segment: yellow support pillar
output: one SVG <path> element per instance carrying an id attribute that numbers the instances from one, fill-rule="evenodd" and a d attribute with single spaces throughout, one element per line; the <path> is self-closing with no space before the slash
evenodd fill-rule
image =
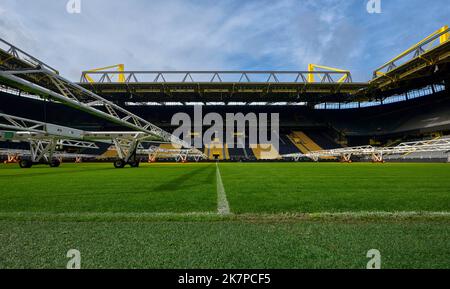
<path id="1" fill-rule="evenodd" d="M 125 77 L 124 73 L 123 73 L 125 69 L 124 68 L 124 64 L 118 64 L 118 71 L 121 72 L 118 77 L 118 81 L 121 83 L 124 83 L 125 81 Z"/>
<path id="2" fill-rule="evenodd" d="M 450 33 L 448 32 L 446 33 L 441 36 L 440 37 L 440 42 L 441 44 L 447 41 L 448 41 L 449 37 L 450 37 Z M 448 25 L 446 25 L 442 27 L 439 31 L 441 33 L 449 29 Z"/>
<path id="3" fill-rule="evenodd" d="M 115 65 L 99 68 L 92 69 L 85 72 L 84 76 L 87 81 L 91 83 L 94 83 L 95 81 L 89 74 L 89 73 L 94 72 L 103 71 L 111 69 L 117 68 L 118 72 L 122 72 L 118 74 L 118 82 L 120 83 L 124 83 L 125 81 L 125 76 L 123 72 L 125 71 L 124 66 L 124 64 L 118 64 L 116 65 Z"/>
<path id="4" fill-rule="evenodd" d="M 308 83 L 314 83 L 315 81 L 314 75 L 313 73 L 309 73 L 307 79 Z M 308 72 L 310 72 L 314 71 L 315 65 L 313 64 L 309 64 L 308 67 Z"/>
<path id="5" fill-rule="evenodd" d="M 336 82 L 340 83 L 344 82 L 347 79 L 350 72 L 347 70 L 337 69 L 337 68 L 320 65 L 314 64 L 308 64 L 308 72 L 314 72 L 316 68 L 325 70 L 324 73 L 325 73 L 328 71 L 338 72 L 343 73 L 343 76 Z M 314 83 L 315 81 L 314 75 L 313 73 L 309 73 L 307 78 L 307 82 L 310 83 Z"/>
<path id="6" fill-rule="evenodd" d="M 434 37 L 435 39 L 428 43 L 428 45 L 430 48 L 434 41 L 438 41 L 437 40 L 436 34 L 437 35 L 447 30 L 448 30 L 448 25 L 445 25 L 422 40 L 408 49 L 392 59 L 376 70 L 375 69 L 375 74 L 377 75 L 381 75 L 380 70 L 384 68 L 414 51 L 425 43 Z M 450 33 L 445 33 L 439 37 L 439 41 L 441 45 L 443 43 L 449 40 Z"/>

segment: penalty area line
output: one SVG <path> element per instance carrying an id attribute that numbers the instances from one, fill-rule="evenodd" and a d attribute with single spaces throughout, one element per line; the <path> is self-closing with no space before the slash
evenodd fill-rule
<path id="1" fill-rule="evenodd" d="M 229 205 L 226 194 L 223 184 L 218 163 L 217 161 L 216 164 L 216 173 L 217 193 L 217 211 L 219 215 L 228 215 L 231 213 L 230 210 Z"/>
<path id="2" fill-rule="evenodd" d="M 0 212 L 0 222 L 5 221 L 32 221 L 55 222 L 61 221 L 76 222 L 115 222 L 178 221 L 222 221 L 224 220 L 247 221 L 334 221 L 358 220 L 365 221 L 384 221 L 407 220 L 413 221 L 417 220 L 422 221 L 432 220 L 449 222 L 450 218 L 450 212 L 405 211 L 403 212 L 379 212 L 375 211 L 371 212 L 333 212 L 311 213 L 257 213 L 225 214 L 214 211 L 208 212 L 187 212 L 183 213 L 169 212 L 125 212 L 121 213 L 101 212 L 71 212 L 64 213 L 42 212 Z"/>
<path id="3" fill-rule="evenodd" d="M 0 221 L 5 220 L 16 220 L 39 221 L 144 221 L 165 220 L 198 219 L 219 217 L 215 211 L 209 212 L 187 212 L 183 213 L 169 212 L 135 212 L 137 213 L 129 212 L 120 213 L 104 212 L 75 212 L 71 213 L 35 212 L 0 212 Z"/>

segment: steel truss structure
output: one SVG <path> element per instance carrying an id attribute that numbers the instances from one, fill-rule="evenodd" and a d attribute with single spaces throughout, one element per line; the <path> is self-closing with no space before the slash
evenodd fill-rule
<path id="1" fill-rule="evenodd" d="M 350 71 L 93 71 L 85 71 L 82 75 L 79 85 L 115 101 L 129 102 L 155 102 L 159 103 L 172 102 L 237 102 L 241 101 L 250 102 L 275 102 L 280 101 L 297 102 L 308 101 L 312 102 L 321 100 L 325 96 L 336 101 L 347 99 L 367 88 L 368 83 L 353 83 Z M 117 79 L 122 76 L 124 80 L 123 83 Z"/>
<path id="2" fill-rule="evenodd" d="M 307 102 L 308 105 L 324 101 L 341 102 L 368 100 L 385 97 L 384 93 L 390 89 L 400 89 L 448 79 L 450 58 L 449 27 L 443 27 L 420 42 L 376 70 L 370 83 L 353 83 L 350 71 L 310 64 L 307 71 L 124 71 L 124 65 L 111 66 L 83 72 L 79 85 L 60 76 L 57 70 L 0 38 L 0 85 L 9 87 L 47 99 L 59 102 L 134 130 L 133 132 L 88 132 L 5 115 L 0 118 L 3 128 L 17 130 L 16 137 L 29 138 L 33 159 L 50 159 L 58 142 L 76 139 L 79 145 L 89 145 L 80 141 L 99 140 L 108 140 L 115 144 L 119 157 L 115 167 L 122 167 L 127 163 L 133 166 L 138 165 L 136 154 L 141 142 L 148 140 L 158 140 L 172 143 L 181 147 L 180 151 L 174 153 L 183 156 L 185 151 L 206 158 L 203 153 L 182 140 L 99 95 L 114 95 L 115 99 L 124 103 L 136 96 L 138 101 L 149 100 L 157 102 L 176 101 L 221 101 L 226 102 L 235 101 L 290 102 Z M 375 161 L 382 161 L 385 154 L 400 154 L 403 149 L 410 153 L 418 149 L 443 149 L 445 145 L 434 144 L 404 143 L 404 147 L 376 148 L 371 146 L 315 152 L 303 155 L 298 153 L 293 158 L 305 156 L 317 160 L 323 156 L 335 156 L 350 161 L 352 155 L 369 156 Z M 106 71 L 112 69 L 117 67 L 118 71 Z M 325 69 L 318 72 L 314 69 Z"/>
<path id="3" fill-rule="evenodd" d="M 114 163 L 116 167 L 121 168 L 127 163 L 136 168 L 139 164 L 136 155 L 136 151 L 139 147 L 140 142 L 145 141 L 149 136 L 142 132 L 88 132 L 63 126 L 52 124 L 0 113 L 0 127 L 15 130 L 13 131 L 0 131 L 0 141 L 5 140 L 25 141 L 30 143 L 31 159 L 32 164 L 44 161 L 51 164 L 55 150 L 58 145 L 85 148 L 99 148 L 96 144 L 88 141 L 105 141 L 114 143 L 118 152 L 119 160 Z"/>
<path id="4" fill-rule="evenodd" d="M 190 149 L 169 149 L 163 148 L 156 146 L 152 146 L 147 150 L 140 151 L 147 153 L 149 162 L 155 162 L 159 158 L 174 159 L 178 162 L 186 162 L 190 159 L 197 162 L 201 159 L 205 159 L 205 155 L 201 154 L 194 150 Z"/>
<path id="5" fill-rule="evenodd" d="M 449 78 L 448 66 L 450 62 L 450 31 L 448 26 L 444 26 L 416 44 L 378 68 L 373 73 L 373 78 L 369 83 L 371 88 L 376 89 L 380 92 L 387 91 L 403 86 L 408 86 L 419 87 L 434 82 L 444 80 Z"/>
<path id="6" fill-rule="evenodd" d="M 186 145 L 160 129 L 109 101 L 105 97 L 118 103 L 135 102 L 152 102 L 156 103 L 177 102 L 183 103 L 194 102 L 243 102 L 247 103 L 258 102 L 284 102 L 293 103 L 306 102 L 310 104 L 329 102 L 346 102 L 379 100 L 389 96 L 392 91 L 414 89 L 441 82 L 449 76 L 450 51 L 450 31 L 446 25 L 420 42 L 374 71 L 374 78 L 369 82 L 353 83 L 350 71 L 320 65 L 310 64 L 307 71 L 125 71 L 122 64 L 84 71 L 78 84 L 73 83 L 59 76 L 57 70 L 35 58 L 4 40 L 0 40 L 0 83 L 32 92 L 76 107 L 133 129 L 149 133 L 166 141 Z M 40 91 L 29 83 L 44 89 Z"/>
<path id="7" fill-rule="evenodd" d="M 124 64 L 119 64 L 115 65 L 99 68 L 92 69 L 87 72 L 94 72 L 110 70 L 110 69 L 117 68 L 117 69 L 119 72 L 123 72 L 124 70 Z M 121 73 L 117 75 L 117 82 L 124 83 L 125 81 L 125 77 L 123 73 Z M 87 81 L 92 83 L 95 82 L 87 73 L 84 74 L 84 79 L 88 80 Z M 111 78 L 108 79 L 111 81 Z"/>
<path id="8" fill-rule="evenodd" d="M 187 143 L 147 121 L 119 106 L 80 86 L 60 76 L 56 70 L 2 39 L 0 39 L 0 45 L 7 48 L 0 51 L 0 80 L 3 84 L 20 89 L 24 91 L 57 101 L 83 111 L 143 133 L 145 138 L 154 138 L 173 143 L 186 148 L 191 148 L 190 144 Z"/>
<path id="9" fill-rule="evenodd" d="M 448 26 L 444 26 L 421 41 L 374 71 L 372 81 L 363 83 L 353 83 L 350 71 L 310 63 L 307 71 L 125 71 L 123 65 L 110 67 L 119 67 L 117 71 L 97 69 L 82 72 L 80 85 L 116 101 L 129 102 L 153 102 L 157 103 L 174 102 L 184 103 L 189 102 L 247 102 L 286 102 L 290 103 L 303 102 L 310 104 L 329 102 L 354 102 L 380 100 L 392 95 L 393 91 L 417 89 L 432 84 L 440 83 L 449 77 L 450 50 L 450 32 Z"/>
<path id="10" fill-rule="evenodd" d="M 313 72 L 317 69 L 322 69 L 326 71 L 332 71 L 340 73 L 344 74 L 342 76 L 342 77 L 337 80 L 338 83 L 345 82 L 352 82 L 351 77 L 350 71 L 327 66 L 320 65 L 314 64 L 309 64 L 308 66 L 308 70 L 309 72 Z M 312 83 L 315 82 L 315 74 L 313 73 L 309 73 L 308 78 L 308 82 Z"/>
<path id="11" fill-rule="evenodd" d="M 448 41 L 450 33 L 448 26 L 444 26 L 427 37 L 383 65 L 375 70 L 373 74 L 373 78 L 378 78 L 376 77 L 382 76 L 398 67 L 400 63 L 404 63 L 415 58 L 420 57 L 425 53 Z M 424 60 L 427 61 L 426 57 Z"/>
<path id="12" fill-rule="evenodd" d="M 0 141 L 10 140 L 15 141 L 28 142 L 30 146 L 30 151 L 26 155 L 30 155 L 30 160 L 21 158 L 20 163 L 21 167 L 28 168 L 34 164 L 44 162 L 49 164 L 53 167 L 58 167 L 61 161 L 54 158 L 56 148 L 60 146 L 67 147 L 87 148 L 92 149 L 98 149 L 96 143 L 79 140 L 64 139 L 68 137 L 80 138 L 80 131 L 65 127 L 35 121 L 27 119 L 4 114 L 0 114 L 0 128 L 11 129 L 15 131 L 0 131 Z M 14 157 L 9 154 L 8 161 L 12 161 L 19 156 Z"/>
<path id="13" fill-rule="evenodd" d="M 57 137 L 41 134 L 34 132 L 23 132 L 0 131 L 0 141 L 5 140 L 28 142 L 30 146 L 30 150 L 20 155 L 21 156 L 30 155 L 30 160 L 25 159 L 21 160 L 21 167 L 30 167 L 34 164 L 44 162 L 51 165 L 53 167 L 59 166 L 60 162 L 54 157 L 61 154 L 55 151 L 57 147 L 63 146 L 64 147 L 70 147 L 94 149 L 98 149 L 98 147 L 95 143 L 77 140 L 59 139 Z M 19 155 L 14 158 L 10 157 L 18 152 L 16 151 L 8 153 L 8 159 L 10 162 L 14 159 L 18 159 Z"/>
<path id="14" fill-rule="evenodd" d="M 284 83 L 336 83 L 345 82 L 352 83 L 351 72 L 342 70 L 330 70 L 319 71 L 109 71 L 95 70 L 83 71 L 80 81 L 82 83 L 111 83 L 123 76 L 124 81 L 117 81 L 118 83 L 122 82 L 127 83 Z"/>
<path id="15" fill-rule="evenodd" d="M 82 141 L 82 131 L 71 128 L 32 120 L 24 118 L 0 113 L 0 127 L 4 129 L 10 129 L 15 131 L 0 131 L 0 141 L 9 140 L 27 142 L 30 144 L 30 149 L 31 163 L 27 160 L 23 160 L 22 167 L 31 167 L 33 163 L 38 163 L 43 162 L 48 163 L 52 166 L 57 167 L 61 163 L 54 159 L 55 149 L 59 146 L 83 148 L 98 149 L 98 147 L 94 142 Z"/>
<path id="16" fill-rule="evenodd" d="M 411 142 L 405 142 L 393 147 L 382 147 L 364 146 L 343 148 L 327 150 L 315 151 L 304 154 L 290 154 L 282 156 L 285 158 L 290 158 L 296 161 L 300 160 L 302 158 L 308 158 L 312 160 L 317 161 L 322 158 L 336 157 L 345 162 L 351 162 L 351 157 L 354 156 L 367 157 L 371 158 L 373 162 L 383 162 L 383 157 L 387 155 L 405 155 L 413 153 L 428 152 L 446 152 L 450 153 L 450 137 L 436 139 Z"/>
<path id="17" fill-rule="evenodd" d="M 20 161 L 20 157 L 26 156 L 31 158 L 32 154 L 33 153 L 29 150 L 9 149 L 0 149 L 0 156 L 6 156 L 7 158 L 6 163 L 17 163 Z M 69 153 L 55 152 L 52 156 L 57 159 L 58 159 L 61 163 L 63 159 L 75 159 L 76 162 L 82 162 L 83 159 L 92 159 L 98 157 L 96 156 L 98 155 Z"/>

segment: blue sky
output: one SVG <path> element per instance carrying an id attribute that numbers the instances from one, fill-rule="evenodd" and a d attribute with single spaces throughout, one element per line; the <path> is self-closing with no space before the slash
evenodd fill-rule
<path id="1" fill-rule="evenodd" d="M 73 80 L 78 80 L 82 70 L 124 62 L 127 70 L 267 70 L 305 70 L 309 62 L 351 70 L 355 81 L 368 81 L 373 70 L 413 44 L 444 25 L 450 23 L 450 7 L 447 0 L 381 0 L 382 14 L 369 14 L 366 10 L 367 0 L 247 0 L 127 0 L 81 0 L 82 14 L 70 14 L 66 12 L 66 0 L 0 0 L 0 36 L 60 70 L 63 75 Z"/>

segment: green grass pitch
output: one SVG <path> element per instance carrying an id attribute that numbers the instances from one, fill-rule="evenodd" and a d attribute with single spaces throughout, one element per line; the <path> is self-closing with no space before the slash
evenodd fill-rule
<path id="1" fill-rule="evenodd" d="M 83 268 L 365 268 L 367 250 L 374 248 L 381 251 L 383 268 L 450 268 L 450 164 L 288 163 L 219 163 L 220 174 L 231 214 L 221 215 L 217 213 L 218 201 L 216 163 L 160 164 L 144 164 L 139 168 L 114 169 L 111 164 L 63 164 L 59 169 L 37 166 L 30 169 L 21 169 L 16 165 L 0 165 L 0 268 L 65 268 L 67 250 L 74 248 L 81 251 Z"/>

